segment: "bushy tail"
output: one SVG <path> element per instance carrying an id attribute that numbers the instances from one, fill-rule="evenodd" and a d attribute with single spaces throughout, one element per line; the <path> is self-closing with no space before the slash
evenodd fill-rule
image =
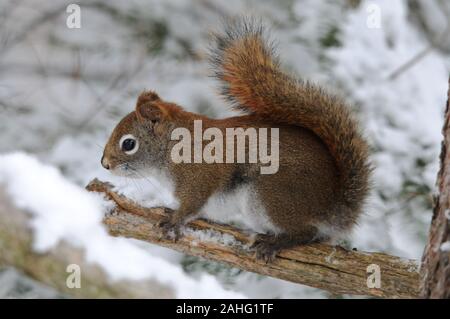
<path id="1" fill-rule="evenodd" d="M 238 19 L 227 22 L 223 33 L 215 34 L 215 41 L 211 56 L 216 76 L 221 82 L 223 95 L 233 103 L 235 107 L 248 113 L 257 114 L 274 122 L 300 126 L 311 130 L 322 139 L 335 159 L 339 170 L 342 196 L 345 205 L 353 210 L 360 210 L 369 190 L 369 179 L 371 168 L 368 159 L 368 146 L 358 130 L 357 123 L 352 117 L 348 108 L 341 99 L 325 92 L 319 87 L 296 79 L 282 72 L 273 47 L 265 37 L 263 28 L 260 23 L 246 19 Z"/>

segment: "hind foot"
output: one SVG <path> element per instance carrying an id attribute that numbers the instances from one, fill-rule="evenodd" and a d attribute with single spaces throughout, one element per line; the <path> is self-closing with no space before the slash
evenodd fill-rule
<path id="1" fill-rule="evenodd" d="M 256 259 L 265 262 L 266 264 L 273 261 L 281 249 L 278 244 L 273 241 L 270 236 L 269 238 L 258 235 L 254 242 L 251 246 L 251 249 L 255 250 L 255 253 Z"/>
<path id="2" fill-rule="evenodd" d="M 314 227 L 308 227 L 302 232 L 298 234 L 294 235 L 283 234 L 275 235 L 257 235 L 254 242 L 251 247 L 255 252 L 256 259 L 265 262 L 266 264 L 274 261 L 276 256 L 281 250 L 291 248 L 296 246 L 303 245 L 319 241 L 321 240 L 317 236 L 317 229 Z"/>

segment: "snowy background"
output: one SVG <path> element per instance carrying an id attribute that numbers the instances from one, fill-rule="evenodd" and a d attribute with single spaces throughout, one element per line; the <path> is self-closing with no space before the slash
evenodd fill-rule
<path id="1" fill-rule="evenodd" d="M 100 265 L 112 280 L 153 278 L 172 288 L 176 297 L 211 297 L 298 298 L 331 297 L 325 292 L 246 272 L 180 254 L 141 242 L 108 236 L 100 222 L 106 203 L 94 195 L 86 193 L 83 188 L 94 177 L 111 181 L 136 198 L 144 198 L 147 205 L 164 204 L 172 199 L 155 180 L 135 181 L 113 178 L 100 165 L 102 149 L 114 125 L 133 108 L 137 95 L 144 89 L 154 89 L 165 99 L 179 103 L 187 109 L 214 117 L 221 117 L 233 114 L 219 97 L 206 60 L 209 32 L 217 28 L 222 15 L 252 14 L 261 17 L 270 25 L 285 67 L 342 95 L 354 105 L 372 147 L 372 159 L 376 167 L 373 193 L 365 215 L 351 238 L 351 245 L 361 250 L 380 251 L 410 258 L 420 258 L 427 234 L 440 149 L 441 131 L 450 64 L 450 2 L 445 0 L 388 0 L 370 1 L 348 0 L 332 1 L 292 0 L 237 1 L 189 0 L 78 1 L 81 8 L 81 29 L 69 29 L 66 25 L 68 1 L 0 0 L 0 182 L 18 207 L 26 209 L 32 214 L 33 248 L 43 254 L 62 240 L 84 249 L 87 261 Z M 17 276 L 14 270 L 2 271 Z"/>

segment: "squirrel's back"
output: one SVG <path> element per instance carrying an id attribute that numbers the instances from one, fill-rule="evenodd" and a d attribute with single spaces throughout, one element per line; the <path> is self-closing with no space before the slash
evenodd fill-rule
<path id="1" fill-rule="evenodd" d="M 335 161 L 338 170 L 339 188 L 337 196 L 339 203 L 335 204 L 356 216 L 360 213 L 363 204 L 369 192 L 369 180 L 371 168 L 368 158 L 368 146 L 360 132 L 356 121 L 352 116 L 348 107 L 339 97 L 327 93 L 320 87 L 294 78 L 281 70 L 279 61 L 275 54 L 273 45 L 265 38 L 264 29 L 260 24 L 248 19 L 235 19 L 226 23 L 225 31 L 215 35 L 215 44 L 211 57 L 216 76 L 221 82 L 222 94 L 238 109 L 248 113 L 257 115 L 274 123 L 285 124 L 302 127 L 311 130 L 324 142 Z"/>

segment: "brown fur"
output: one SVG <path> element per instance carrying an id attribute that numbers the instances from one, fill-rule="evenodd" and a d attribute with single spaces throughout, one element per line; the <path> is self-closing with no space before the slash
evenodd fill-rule
<path id="1" fill-rule="evenodd" d="M 258 238 L 255 245 L 258 257 L 268 261 L 281 249 L 294 245 L 326 239 L 327 234 L 319 233 L 320 224 L 342 232 L 350 229 L 356 221 L 368 192 L 370 169 L 368 161 L 368 148 L 346 106 L 339 98 L 332 96 L 315 86 L 295 80 L 281 71 L 278 62 L 263 37 L 262 28 L 244 21 L 237 21 L 228 25 L 224 33 L 216 36 L 216 48 L 212 57 L 218 79 L 222 81 L 224 94 L 240 109 L 246 111 L 248 115 L 217 120 L 184 111 L 177 105 L 163 101 L 153 92 L 144 92 L 138 99 L 135 111 L 123 119 L 113 133 L 105 149 L 103 161 L 112 169 L 119 167 L 138 172 L 149 167 L 156 167 L 167 172 L 174 179 L 176 196 L 180 203 L 179 209 L 161 224 L 167 232 L 178 229 L 189 217 L 195 216 L 213 194 L 220 192 L 226 193 L 243 183 L 252 183 L 270 219 L 282 232 L 270 237 Z M 171 161 L 170 150 L 176 142 L 169 139 L 173 128 L 185 127 L 192 131 L 194 119 L 203 119 L 203 129 L 216 126 L 225 134 L 225 129 L 232 127 L 278 127 L 280 131 L 280 167 L 278 173 L 271 175 L 259 175 L 259 164 L 176 164 Z M 132 134 L 139 139 L 142 148 L 133 156 L 124 155 L 119 146 L 119 139 L 126 134 Z"/>

